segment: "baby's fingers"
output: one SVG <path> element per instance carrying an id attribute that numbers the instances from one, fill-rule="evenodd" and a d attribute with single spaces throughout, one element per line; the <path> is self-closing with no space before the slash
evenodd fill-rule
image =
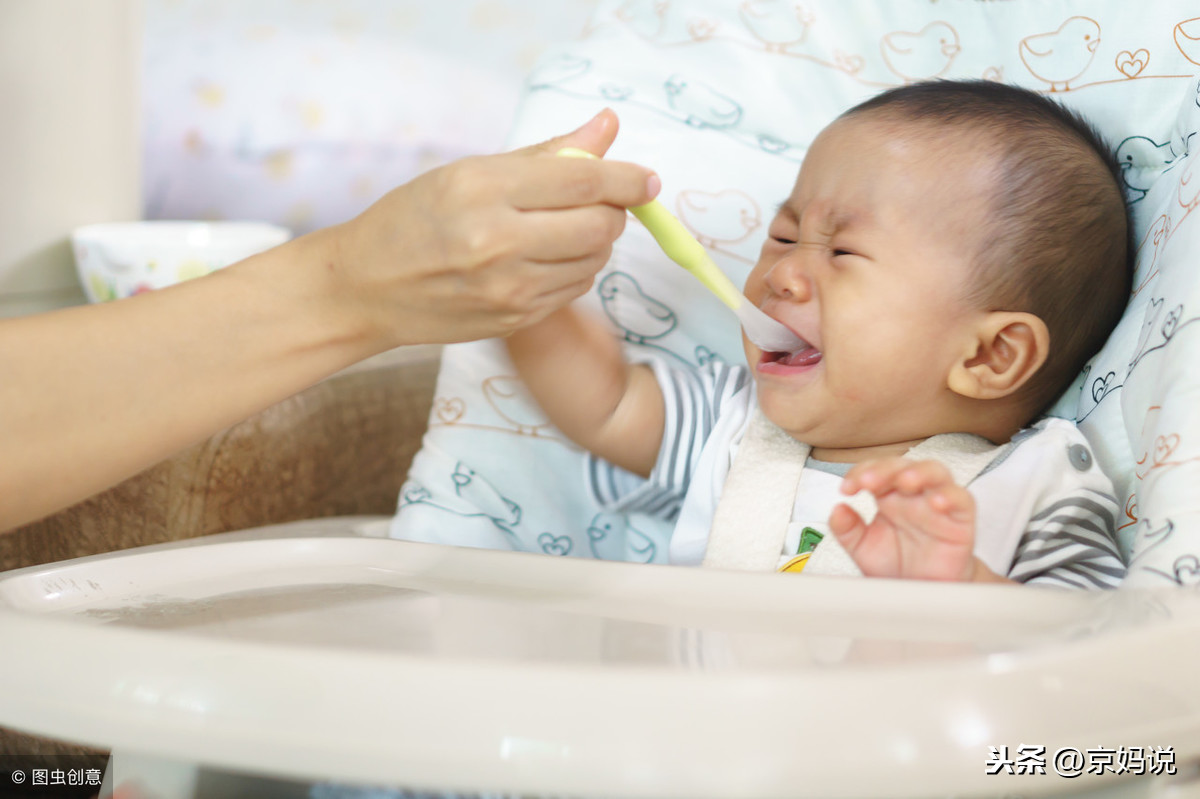
<path id="1" fill-rule="evenodd" d="M 913 461 L 903 458 L 895 457 L 862 462 L 852 467 L 844 476 L 841 488 L 843 494 L 849 495 L 865 490 L 876 494 L 883 493 L 890 490 L 898 474 L 911 465 Z"/>
<path id="2" fill-rule="evenodd" d="M 974 519 L 974 499 L 968 490 L 956 484 L 938 486 L 927 494 L 927 500 L 930 507 L 948 519 L 957 522 L 967 522 Z"/>
<path id="3" fill-rule="evenodd" d="M 862 540 L 867 531 L 867 527 L 863 519 L 855 510 L 844 504 L 838 504 L 832 510 L 829 519 L 829 525 L 832 532 L 842 545 L 849 553 L 853 554 Z"/>
<path id="4" fill-rule="evenodd" d="M 846 474 L 841 487 L 842 494 L 854 494 L 861 490 L 869 491 L 877 497 L 893 491 L 908 495 L 916 494 L 941 487 L 954 485 L 953 477 L 945 466 L 935 461 L 915 461 L 903 458 L 888 458 L 858 464 Z"/>

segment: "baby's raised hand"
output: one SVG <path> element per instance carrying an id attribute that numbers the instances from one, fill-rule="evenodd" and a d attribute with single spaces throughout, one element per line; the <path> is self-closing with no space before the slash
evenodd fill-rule
<path id="1" fill-rule="evenodd" d="M 975 534 L 975 503 L 971 493 L 955 482 L 948 469 L 937 461 L 915 461 L 902 458 L 888 458 L 856 464 L 845 476 L 841 488 L 842 494 L 851 495 L 863 489 L 874 495 L 878 506 L 878 513 L 868 525 L 856 511 L 843 503 L 836 506 L 830 516 L 830 528 L 866 576 L 952 581 L 968 581 L 976 578 L 977 563 L 973 554 Z"/>

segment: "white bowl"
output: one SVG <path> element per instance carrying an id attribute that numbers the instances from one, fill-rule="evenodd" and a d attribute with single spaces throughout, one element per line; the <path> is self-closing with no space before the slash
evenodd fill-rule
<path id="1" fill-rule="evenodd" d="M 128 297 L 142 292 L 161 288 L 206 274 L 287 241 L 292 235 L 287 229 L 266 223 L 245 222 L 138 221 L 134 222 L 95 224 L 77 228 L 71 236 L 77 272 L 83 288 L 90 301 L 99 302 Z"/>

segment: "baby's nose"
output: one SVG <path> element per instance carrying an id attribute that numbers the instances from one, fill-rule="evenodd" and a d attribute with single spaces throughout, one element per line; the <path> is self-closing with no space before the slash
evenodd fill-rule
<path id="1" fill-rule="evenodd" d="M 766 281 L 772 292 L 784 299 L 795 302 L 805 302 L 811 299 L 813 293 L 811 280 L 804 267 L 802 251 L 797 250 L 779 261 L 767 274 Z"/>

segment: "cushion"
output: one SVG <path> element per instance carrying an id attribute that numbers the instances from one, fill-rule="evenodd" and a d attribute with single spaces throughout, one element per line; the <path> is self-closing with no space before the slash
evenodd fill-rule
<path id="1" fill-rule="evenodd" d="M 517 147 L 573 128 L 606 104 L 619 112 L 623 129 L 609 156 L 647 164 L 663 176 L 662 197 L 739 286 L 754 263 L 776 204 L 787 196 L 810 141 L 836 114 L 885 88 L 934 77 L 998 79 L 1044 92 L 1088 116 L 1120 152 L 1140 246 L 1135 295 L 1118 329 L 1054 410 L 1078 421 L 1120 491 L 1127 516 L 1119 522 L 1122 547 L 1134 560 L 1129 585 L 1200 579 L 1200 541 L 1187 548 L 1180 528 L 1200 529 L 1199 499 L 1188 496 L 1200 468 L 1200 419 L 1192 418 L 1198 387 L 1195 310 L 1200 304 L 1200 271 L 1190 262 L 1200 182 L 1192 183 L 1191 156 L 1200 120 L 1194 71 L 1200 62 L 1200 22 L 1181 0 L 1152 5 L 1031 0 L 960 2 L 839 0 L 660 3 L 649 0 L 601 2 L 584 37 L 547 55 L 532 72 L 510 144 Z M 445 353 L 429 430 L 400 497 L 392 535 L 418 540 L 507 548 L 565 556 L 663 562 L 670 526 L 648 517 L 602 514 L 583 490 L 583 454 L 549 425 L 518 383 L 500 341 L 449 346 Z M 743 358 L 735 318 L 694 279 L 667 259 L 633 220 L 589 296 L 579 301 L 597 313 L 613 312 L 611 287 L 666 309 L 651 326 L 624 322 L 629 315 L 610 313 L 632 356 L 650 351 L 687 365 Z"/>

